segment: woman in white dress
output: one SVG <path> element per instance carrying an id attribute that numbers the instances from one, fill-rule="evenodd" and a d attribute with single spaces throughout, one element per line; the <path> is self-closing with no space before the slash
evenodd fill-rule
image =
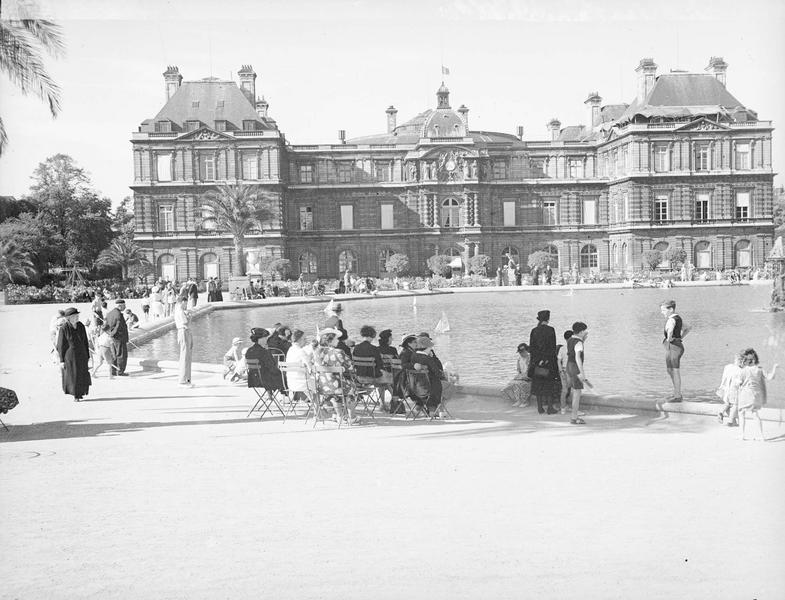
<path id="1" fill-rule="evenodd" d="M 305 373 L 297 371 L 288 371 L 286 375 L 287 387 L 294 394 L 304 395 L 310 400 L 312 392 L 308 385 L 308 381 L 311 375 L 313 364 L 312 353 L 308 353 L 305 348 L 306 344 L 306 338 L 303 331 L 296 329 L 292 332 L 292 343 L 286 355 L 286 362 L 292 365 L 301 366 L 307 369 Z"/>

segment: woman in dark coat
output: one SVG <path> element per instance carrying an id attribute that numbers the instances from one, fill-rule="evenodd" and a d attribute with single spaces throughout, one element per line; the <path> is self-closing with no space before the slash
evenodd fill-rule
<path id="1" fill-rule="evenodd" d="M 81 401 L 84 396 L 88 394 L 91 381 L 88 364 L 90 355 L 87 335 L 84 325 L 79 321 L 78 310 L 72 307 L 65 310 L 64 315 L 66 322 L 59 330 L 56 346 L 62 372 L 62 384 L 64 393 L 74 396 L 75 401 Z"/>
<path id="2" fill-rule="evenodd" d="M 248 387 L 263 387 L 269 390 L 283 390 L 283 384 L 282 375 L 277 363 L 266 346 L 266 341 L 270 334 L 268 330 L 261 328 L 252 328 L 250 339 L 254 344 L 246 350 L 245 355 L 246 360 L 258 360 L 260 365 L 260 370 L 249 368 L 247 381 Z"/>
<path id="3" fill-rule="evenodd" d="M 550 310 L 542 310 L 537 314 L 538 325 L 530 331 L 530 359 L 528 377 L 532 380 L 531 394 L 536 396 L 539 414 L 546 412 L 543 402 L 547 405 L 547 414 L 553 414 L 557 412 L 553 407 L 553 400 L 560 396 L 560 379 L 557 361 L 557 347 L 555 330 L 549 326 Z"/>

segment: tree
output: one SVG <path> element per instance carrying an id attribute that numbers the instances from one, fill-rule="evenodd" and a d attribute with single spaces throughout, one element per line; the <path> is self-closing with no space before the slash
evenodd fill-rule
<path id="1" fill-rule="evenodd" d="M 437 254 L 427 259 L 427 265 L 429 270 L 434 274 L 446 277 L 446 276 L 451 274 L 452 270 L 450 265 L 452 261 L 452 257 L 445 255 L 441 255 Z"/>
<path id="2" fill-rule="evenodd" d="M 409 268 L 409 259 L 407 255 L 399 253 L 395 253 L 388 257 L 385 264 L 386 271 L 397 276 L 405 274 Z"/>
<path id="3" fill-rule="evenodd" d="M 120 269 L 123 280 L 128 280 L 132 267 L 141 267 L 146 268 L 152 266 L 142 250 L 133 240 L 133 236 L 121 235 L 116 238 L 110 243 L 109 247 L 103 250 L 99 255 L 96 264 L 100 266 L 106 266 Z"/>
<path id="4" fill-rule="evenodd" d="M 264 257 L 260 263 L 260 271 L 264 274 L 268 274 L 274 281 L 276 273 L 281 279 L 285 279 L 291 269 L 291 260 L 282 258 Z"/>
<path id="5" fill-rule="evenodd" d="M 785 228 L 785 188 L 781 187 L 774 189 L 773 215 L 775 230 L 780 233 L 784 232 Z"/>
<path id="6" fill-rule="evenodd" d="M 23 200 L 17 200 L 11 196 L 0 196 L 0 224 L 8 219 L 19 217 L 19 215 L 26 212 L 35 213 L 35 208 L 29 201 Z"/>
<path id="7" fill-rule="evenodd" d="M 663 259 L 663 254 L 660 250 L 654 249 L 650 249 L 642 252 L 642 260 L 643 266 L 648 267 L 648 269 L 652 271 L 657 269 L 658 265 L 662 263 Z"/>
<path id="8" fill-rule="evenodd" d="M 490 256 L 482 254 L 478 254 L 468 259 L 468 269 L 470 273 L 486 276 L 488 267 L 490 266 L 491 260 Z"/>
<path id="9" fill-rule="evenodd" d="M 687 252 L 682 248 L 670 247 L 666 250 L 665 250 L 662 256 L 662 260 L 669 261 L 673 267 L 679 267 L 687 261 Z"/>
<path id="10" fill-rule="evenodd" d="M 101 251 L 107 247 L 113 235 L 111 228 L 111 201 L 106 198 L 100 198 L 91 188 L 89 179 L 84 170 L 77 166 L 70 156 L 58 153 L 39 164 L 32 176 L 34 183 L 31 187 L 31 193 L 27 199 L 35 206 L 43 227 L 49 235 L 57 236 L 64 241 L 64 251 L 59 255 L 61 267 L 78 262 L 84 265 L 91 265 Z"/>
<path id="11" fill-rule="evenodd" d="M 554 257 L 548 252 L 540 250 L 532 253 L 528 256 L 528 266 L 532 268 L 544 269 L 549 264 L 552 268 L 554 265 Z"/>
<path id="12" fill-rule="evenodd" d="M 37 272 L 41 273 L 46 272 L 50 263 L 65 252 L 64 240 L 58 235 L 52 233 L 45 227 L 41 216 L 26 212 L 21 214 L 16 218 L 10 218 L 0 224 L 0 239 L 13 242 L 19 248 L 23 248 L 29 253 L 29 257 L 32 261 Z"/>
<path id="13" fill-rule="evenodd" d="M 29 253 L 20 249 L 13 241 L 6 239 L 0 242 L 0 278 L 3 283 L 13 283 L 20 278 L 28 282 L 30 278 L 36 274 L 33 263 L 29 258 Z"/>
<path id="14" fill-rule="evenodd" d="M 220 231 L 228 232 L 233 238 L 235 254 L 233 265 L 233 275 L 239 277 L 245 275 L 244 239 L 249 233 L 262 230 L 264 223 L 271 220 L 275 215 L 272 206 L 273 197 L 269 193 L 261 191 L 259 186 L 240 184 L 218 186 L 217 190 L 208 192 L 201 197 L 203 214 L 200 224 L 210 224 Z"/>
<path id="15" fill-rule="evenodd" d="M 8 8 L 4 5 L 6 16 L 0 23 L 0 69 L 11 83 L 18 87 L 24 95 L 32 94 L 37 96 L 47 104 L 52 117 L 57 117 L 60 111 L 60 89 L 50 76 L 44 67 L 43 58 L 44 53 L 56 58 L 63 55 L 65 47 L 60 27 L 51 21 L 31 18 L 29 3 L 17 3 L 18 9 L 15 18 L 7 18 Z M 8 144 L 8 137 L 1 117 L 0 119 L 0 157 Z"/>
<path id="16" fill-rule="evenodd" d="M 134 229 L 133 199 L 129 196 L 126 196 L 115 210 L 112 216 L 112 229 L 121 234 L 133 233 Z"/>

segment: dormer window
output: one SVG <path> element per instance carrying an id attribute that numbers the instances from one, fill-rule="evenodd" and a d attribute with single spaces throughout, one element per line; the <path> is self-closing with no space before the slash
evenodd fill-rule
<path id="1" fill-rule="evenodd" d="M 171 126 L 171 121 L 159 121 L 155 123 L 155 133 L 168 133 L 172 131 Z"/>
<path id="2" fill-rule="evenodd" d="M 257 121 L 255 120 L 244 120 L 243 123 L 243 130 L 246 131 L 252 131 L 257 129 Z"/>
<path id="3" fill-rule="evenodd" d="M 192 101 L 192 108 L 199 108 L 200 104 L 199 100 L 196 100 Z"/>
<path id="4" fill-rule="evenodd" d="M 218 100 L 216 106 L 218 108 L 224 108 L 225 104 L 225 101 L 223 100 Z"/>
<path id="5" fill-rule="evenodd" d="M 197 120 L 186 120 L 185 123 L 185 131 L 189 132 L 190 131 L 194 131 L 200 128 L 201 122 Z"/>
<path id="6" fill-rule="evenodd" d="M 223 132 L 227 130 L 227 124 L 226 120 L 216 120 L 215 123 L 215 130 L 221 132 Z"/>

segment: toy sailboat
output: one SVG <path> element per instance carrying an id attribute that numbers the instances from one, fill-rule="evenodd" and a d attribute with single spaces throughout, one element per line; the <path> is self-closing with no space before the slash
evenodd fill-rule
<path id="1" fill-rule="evenodd" d="M 328 304 L 323 310 L 324 313 L 328 315 L 332 314 L 334 312 L 334 308 L 335 304 L 334 299 L 330 299 L 329 303 Z"/>
<path id="2" fill-rule="evenodd" d="M 445 333 L 450 331 L 450 327 L 448 319 L 446 313 L 443 311 L 440 319 L 435 328 L 435 333 L 440 334 Z"/>
<path id="3" fill-rule="evenodd" d="M 412 307 L 415 311 L 417 308 L 417 301 L 416 297 L 417 296 L 413 297 Z"/>

